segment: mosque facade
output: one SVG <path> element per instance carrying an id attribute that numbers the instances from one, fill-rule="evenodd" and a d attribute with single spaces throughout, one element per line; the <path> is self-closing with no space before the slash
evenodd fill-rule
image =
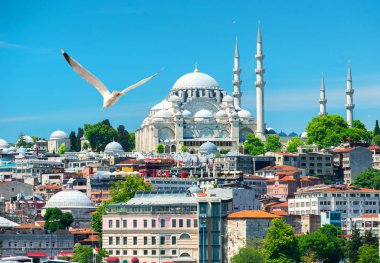
<path id="1" fill-rule="evenodd" d="M 241 150 L 242 144 L 249 133 L 255 133 L 260 137 L 264 124 L 263 118 L 256 121 L 251 113 L 241 107 L 241 87 L 238 43 L 236 41 L 232 84 L 234 88 L 231 96 L 224 91 L 213 77 L 198 71 L 197 66 L 194 71 L 179 78 L 172 87 L 167 97 L 149 110 L 148 116 L 144 120 L 140 128 L 136 130 L 136 150 L 140 152 L 149 152 L 156 151 L 158 145 L 163 144 L 166 153 L 180 152 L 185 145 L 190 153 L 196 153 L 202 150 L 201 146 L 206 143 L 213 143 L 219 151 L 236 151 Z M 258 95 L 263 97 L 264 82 L 263 77 L 264 71 L 262 65 L 261 34 L 259 27 L 258 38 L 258 50 L 260 54 L 256 56 L 259 70 L 255 70 L 258 80 L 255 86 L 262 92 Z M 262 126 L 258 132 L 257 122 Z M 263 108 L 262 97 L 259 106 Z M 258 110 L 261 114 L 263 109 Z"/>

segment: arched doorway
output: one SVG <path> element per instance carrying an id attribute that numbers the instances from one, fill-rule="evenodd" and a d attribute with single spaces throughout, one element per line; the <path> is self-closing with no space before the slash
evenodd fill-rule
<path id="1" fill-rule="evenodd" d="M 177 146 L 173 145 L 171 147 L 171 152 L 174 153 L 176 152 L 176 147 Z"/>

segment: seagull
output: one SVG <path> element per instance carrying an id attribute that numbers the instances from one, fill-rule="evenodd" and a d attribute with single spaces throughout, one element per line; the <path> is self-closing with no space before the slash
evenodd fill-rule
<path id="1" fill-rule="evenodd" d="M 153 75 L 138 82 L 132 85 L 121 91 L 117 91 L 115 90 L 111 93 L 101 81 L 95 76 L 87 70 L 74 59 L 71 57 L 62 49 L 61 51 L 64 57 L 71 67 L 83 78 L 97 89 L 103 97 L 103 106 L 102 110 L 110 107 L 114 105 L 120 98 L 120 97 L 125 95 L 129 91 L 137 87 L 146 83 L 152 79 L 160 73 L 159 71 Z"/>

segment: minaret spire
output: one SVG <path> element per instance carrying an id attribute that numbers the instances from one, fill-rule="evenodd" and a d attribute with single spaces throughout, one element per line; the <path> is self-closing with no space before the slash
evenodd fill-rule
<path id="1" fill-rule="evenodd" d="M 353 110 L 355 106 L 355 104 L 353 104 L 353 97 L 354 91 L 352 87 L 352 83 L 351 68 L 349 63 L 348 68 L 347 80 L 346 89 L 346 103 L 345 108 L 346 106 L 347 121 L 350 127 L 353 127 Z"/>
<path id="2" fill-rule="evenodd" d="M 262 39 L 261 34 L 260 21 L 258 26 L 257 45 L 257 52 L 255 57 L 257 62 L 257 65 L 255 70 L 256 76 L 255 87 L 256 85 L 256 91 L 257 123 L 257 127 L 256 134 L 260 139 L 265 140 L 265 136 L 264 107 L 264 89 L 265 85 L 264 76 L 265 68 L 264 70 L 263 64 L 264 56 L 262 52 Z"/>
<path id="3" fill-rule="evenodd" d="M 240 109 L 241 105 L 241 99 L 242 93 L 240 89 L 242 82 L 240 79 L 240 75 L 241 71 L 239 64 L 239 54 L 238 43 L 238 39 L 236 38 L 235 50 L 234 57 L 234 65 L 233 72 L 234 78 L 232 82 L 232 83 L 234 87 L 233 95 L 234 101 L 234 105 L 236 109 Z"/>
<path id="4" fill-rule="evenodd" d="M 327 114 L 326 111 L 326 105 L 327 101 L 325 97 L 325 88 L 324 79 L 323 75 L 322 75 L 320 91 L 320 97 L 319 101 L 320 105 L 320 109 L 319 116 L 322 116 Z"/>

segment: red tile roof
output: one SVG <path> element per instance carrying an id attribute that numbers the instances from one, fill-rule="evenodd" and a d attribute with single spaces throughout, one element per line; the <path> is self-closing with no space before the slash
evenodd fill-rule
<path id="1" fill-rule="evenodd" d="M 284 171 L 289 171 L 304 170 L 304 169 L 292 166 L 286 165 L 280 165 L 276 166 L 268 166 L 263 168 L 257 171 L 273 171 L 271 170 L 279 171 L 277 170 Z"/>
<path id="2" fill-rule="evenodd" d="M 245 211 L 241 211 L 230 214 L 225 218 L 229 219 L 267 219 L 280 218 L 280 216 L 274 214 L 259 210 L 243 210 Z"/>
<path id="3" fill-rule="evenodd" d="M 356 217 L 359 218 L 378 218 L 379 215 L 377 214 L 363 214 L 363 215 Z"/>
<path id="4" fill-rule="evenodd" d="M 337 149 L 332 152 L 337 153 L 344 153 L 349 152 L 359 147 L 349 147 L 347 148 Z"/>
<path id="5" fill-rule="evenodd" d="M 41 229 L 42 227 L 38 225 L 31 223 L 24 223 L 26 224 L 22 224 L 14 228 L 21 229 Z"/>
<path id="6" fill-rule="evenodd" d="M 279 216 L 286 216 L 289 214 L 285 211 L 281 210 L 272 210 L 272 213 Z"/>

